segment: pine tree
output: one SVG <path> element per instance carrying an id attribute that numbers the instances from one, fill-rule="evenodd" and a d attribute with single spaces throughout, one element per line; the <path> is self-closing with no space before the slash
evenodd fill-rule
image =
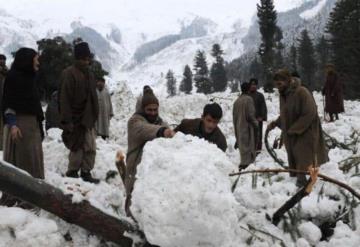
<path id="1" fill-rule="evenodd" d="M 167 73 L 166 77 L 167 83 L 167 91 L 169 95 L 170 97 L 171 95 L 171 97 L 176 95 L 176 80 L 174 76 L 174 74 L 172 70 L 169 70 Z"/>
<path id="2" fill-rule="evenodd" d="M 200 93 L 208 94 L 212 93 L 212 84 L 208 76 L 209 76 L 209 72 L 206 60 L 206 56 L 204 52 L 199 50 L 198 49 L 196 56 L 194 60 L 194 69 L 195 73 L 194 77 L 195 85 L 197 88 L 197 92 Z"/>
<path id="3" fill-rule="evenodd" d="M 360 52 L 360 28 L 359 30 L 360 22 L 360 1 L 348 0 L 343 0 L 341 1 L 337 1 L 335 7 L 331 13 L 327 28 L 327 31 L 331 34 L 330 41 L 333 54 L 334 63 L 346 86 L 345 87 L 345 96 L 351 99 L 360 98 L 360 58 L 359 60 Z"/>
<path id="4" fill-rule="evenodd" d="M 214 93 L 215 92 L 222 92 L 226 90 L 227 86 L 227 81 L 228 81 L 226 73 L 224 64 L 224 60 L 222 56 L 224 53 L 219 44 L 214 44 L 213 46 L 211 55 L 215 58 L 215 62 L 212 66 L 210 72 L 210 77 L 213 84 Z"/>
<path id="5" fill-rule="evenodd" d="M 325 66 L 329 63 L 330 57 L 330 49 L 329 44 L 324 35 L 318 40 L 318 41 L 315 47 L 317 56 L 318 66 L 316 78 L 316 89 L 321 89 L 324 83 L 325 79 L 325 75 L 324 70 Z"/>
<path id="6" fill-rule="evenodd" d="M 258 78 L 261 82 L 262 80 L 262 73 L 261 66 L 260 62 L 259 62 L 257 57 L 256 56 L 250 64 L 249 71 L 249 77 L 252 78 Z"/>
<path id="7" fill-rule="evenodd" d="M 180 84 L 180 86 L 179 90 L 182 92 L 187 93 L 185 94 L 190 94 L 192 90 L 192 83 L 193 85 L 192 76 L 193 76 L 192 73 L 191 69 L 189 65 L 186 65 L 184 69 L 183 78 Z"/>
<path id="8" fill-rule="evenodd" d="M 298 61 L 298 55 L 296 46 L 293 44 L 290 48 L 288 60 L 290 61 L 288 61 L 290 69 L 293 72 L 298 71 L 298 67 L 297 63 L 298 65 L 297 59 Z"/>
<path id="9" fill-rule="evenodd" d="M 312 41 L 309 36 L 308 32 L 305 28 L 301 33 L 301 38 L 299 39 L 298 56 L 298 60 L 299 72 L 301 73 L 302 77 L 302 81 L 307 88 L 311 90 L 315 88 L 314 82 L 316 67 L 316 62 L 314 54 L 315 52 L 314 46 Z"/>
<path id="10" fill-rule="evenodd" d="M 275 54 L 274 50 L 275 46 L 275 36 L 278 29 L 277 24 L 277 15 L 273 1 L 274 0 L 260 0 L 260 4 L 257 4 L 257 14 L 258 20 L 261 36 L 262 41 L 259 50 L 259 55 L 260 55 L 263 67 L 265 79 L 265 84 L 264 89 L 269 92 L 273 91 L 273 85 L 272 78 L 274 71 L 274 60 Z"/>
<path id="11" fill-rule="evenodd" d="M 275 35 L 275 49 L 276 49 L 274 62 L 274 66 L 276 70 L 284 68 L 284 66 L 283 51 L 285 47 L 282 42 L 283 36 L 282 30 L 278 27 L 277 27 Z"/>

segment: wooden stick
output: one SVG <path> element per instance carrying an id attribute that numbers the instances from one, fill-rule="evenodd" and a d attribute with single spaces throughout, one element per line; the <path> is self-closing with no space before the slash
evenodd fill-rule
<path id="1" fill-rule="evenodd" d="M 267 150 L 270 155 L 274 160 L 277 163 L 284 168 L 285 168 L 285 162 L 279 158 L 277 156 L 275 150 L 270 147 L 268 139 L 270 131 L 268 128 L 265 133 L 264 142 L 265 140 L 265 146 Z"/>
<path id="2" fill-rule="evenodd" d="M 258 173 L 293 173 L 309 175 L 309 171 L 303 171 L 292 169 L 261 169 L 257 170 L 254 170 L 246 171 L 235 173 L 230 174 L 229 176 L 234 176 L 247 174 Z M 330 183 L 335 184 L 344 189 L 348 191 L 354 196 L 358 199 L 360 200 L 360 194 L 351 187 L 348 185 L 344 183 L 327 176 L 320 173 L 317 175 L 323 180 Z"/>

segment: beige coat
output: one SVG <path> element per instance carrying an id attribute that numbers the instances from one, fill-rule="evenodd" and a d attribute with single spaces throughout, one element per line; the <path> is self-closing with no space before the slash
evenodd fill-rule
<path id="1" fill-rule="evenodd" d="M 246 166 L 254 162 L 256 157 L 256 139 L 255 134 L 258 127 L 258 123 L 255 116 L 255 108 L 253 99 L 247 94 L 241 94 L 235 102 L 233 108 L 233 121 L 236 139 L 240 153 L 241 159 L 240 165 Z"/>
<path id="2" fill-rule="evenodd" d="M 288 156 L 289 167 L 294 169 L 303 170 L 307 170 L 309 166 L 315 164 L 320 165 L 328 161 L 328 151 L 326 148 L 323 136 L 322 128 L 315 101 L 312 95 L 305 87 L 301 86 L 301 81 L 293 79 L 284 95 L 280 95 L 280 116 L 276 121 L 277 125 L 282 129 L 282 135 Z"/>
<path id="3" fill-rule="evenodd" d="M 113 110 L 111 98 L 110 94 L 106 88 L 105 88 L 101 91 L 100 92 L 97 88 L 97 93 L 99 105 L 99 113 L 97 121 L 95 127 L 97 131 L 97 135 L 100 136 L 109 137 L 109 133 L 110 121 L 111 117 L 114 115 Z"/>
<path id="4" fill-rule="evenodd" d="M 163 127 L 168 127 L 167 123 L 165 123 L 160 117 L 157 122 L 153 124 L 148 122 L 142 113 L 136 113 L 128 120 L 128 150 L 126 160 L 126 169 L 125 182 L 126 192 L 128 196 L 130 196 L 134 186 L 137 166 L 141 161 L 143 149 L 146 143 L 158 137 L 157 135 L 159 130 Z"/>

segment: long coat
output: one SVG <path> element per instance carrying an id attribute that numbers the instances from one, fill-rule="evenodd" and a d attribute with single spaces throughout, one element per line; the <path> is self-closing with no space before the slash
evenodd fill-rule
<path id="1" fill-rule="evenodd" d="M 332 113 L 340 113 L 344 112 L 344 108 L 343 89 L 343 85 L 339 78 L 338 74 L 335 72 L 329 72 L 327 76 L 325 84 L 323 90 L 323 95 L 325 95 L 325 112 Z"/>
<path id="2" fill-rule="evenodd" d="M 114 115 L 113 110 L 111 98 L 110 94 L 106 88 L 105 88 L 101 91 L 100 92 L 97 88 L 97 93 L 99 105 L 99 113 L 95 128 L 96 128 L 98 136 L 102 136 L 109 137 L 109 133 L 110 121 L 111 117 Z"/>
<path id="3" fill-rule="evenodd" d="M 141 160 L 143 149 L 146 143 L 158 137 L 159 130 L 164 127 L 168 127 L 167 123 L 160 118 L 154 123 L 151 123 L 145 118 L 143 113 L 137 112 L 129 119 L 128 124 L 128 148 L 126 160 L 126 166 L 125 185 L 127 197 L 131 195 L 135 181 L 136 171 L 137 167 Z"/>
<path id="4" fill-rule="evenodd" d="M 288 156 L 289 168 L 306 171 L 311 165 L 315 165 L 319 166 L 328 161 L 328 152 L 325 145 L 320 119 L 318 115 L 316 103 L 311 93 L 305 87 L 301 86 L 301 82 L 298 80 L 293 80 L 284 94 L 280 95 L 280 117 L 276 120 L 277 126 L 282 129 L 282 135 Z"/>
<path id="5" fill-rule="evenodd" d="M 233 121 L 236 139 L 238 147 L 240 151 L 241 161 L 241 165 L 247 166 L 255 161 L 256 155 L 256 138 L 255 134 L 258 126 L 258 123 L 255 116 L 255 112 L 254 101 L 250 96 L 246 94 L 241 94 L 235 102 L 233 108 Z"/>
<path id="6" fill-rule="evenodd" d="M 182 120 L 181 124 L 174 129 L 175 132 L 179 131 L 185 134 L 188 134 L 202 138 L 206 140 L 211 143 L 214 143 L 220 149 L 225 152 L 227 148 L 227 144 L 226 139 L 219 127 L 218 127 L 210 134 L 208 134 L 204 133 L 202 125 L 203 124 L 201 119 L 185 119 L 183 120 Z"/>

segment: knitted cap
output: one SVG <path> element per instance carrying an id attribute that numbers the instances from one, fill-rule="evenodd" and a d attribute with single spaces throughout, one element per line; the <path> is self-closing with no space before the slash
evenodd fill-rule
<path id="1" fill-rule="evenodd" d="M 152 104 L 156 104 L 159 105 L 159 102 L 157 98 L 154 94 L 152 89 L 148 86 L 145 86 L 143 90 L 142 105 L 143 109 L 144 108 L 148 105 Z"/>
<path id="2" fill-rule="evenodd" d="M 76 44 L 74 48 L 74 55 L 76 60 L 82 59 L 91 58 L 92 56 L 88 43 L 84 42 L 83 42 Z"/>

